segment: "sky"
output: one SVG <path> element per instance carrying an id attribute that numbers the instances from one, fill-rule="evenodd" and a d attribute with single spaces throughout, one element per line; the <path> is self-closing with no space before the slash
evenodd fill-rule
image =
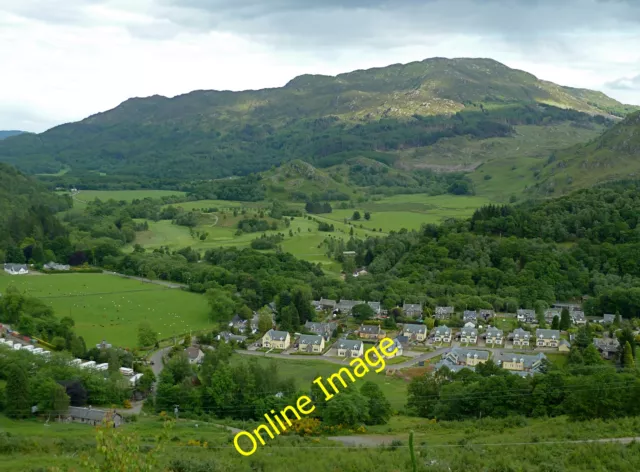
<path id="1" fill-rule="evenodd" d="M 41 132 L 56 125 L 77 120 L 114 107 L 129 98 L 158 94 L 170 97 L 198 89 L 239 90 L 282 86 L 294 77 L 306 73 L 331 74 L 437 57 L 488 57 L 559 84 L 600 90 L 622 102 L 640 105 L 640 0 L 187 0 L 0 0 L 0 128 Z"/>

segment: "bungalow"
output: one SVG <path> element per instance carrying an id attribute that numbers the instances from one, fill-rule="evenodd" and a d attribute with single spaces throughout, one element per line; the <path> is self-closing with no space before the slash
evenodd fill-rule
<path id="1" fill-rule="evenodd" d="M 478 331 L 474 328 L 463 328 L 460 333 L 460 342 L 468 344 L 476 344 L 478 339 Z"/>
<path id="2" fill-rule="evenodd" d="M 454 307 L 450 306 L 436 306 L 435 313 L 435 317 L 438 319 L 449 319 L 454 312 Z"/>
<path id="3" fill-rule="evenodd" d="M 536 329 L 536 347 L 546 347 L 557 348 L 559 344 L 560 338 L 560 333 L 558 330 L 542 329 Z"/>
<path id="4" fill-rule="evenodd" d="M 80 407 L 69 407 L 66 413 L 62 414 L 59 421 L 67 423 L 73 422 L 87 424 L 94 426 L 100 425 L 107 417 L 112 422 L 114 427 L 118 427 L 125 423 L 122 416 L 114 410 L 113 411 L 94 409 L 90 406 L 88 408 Z"/>
<path id="5" fill-rule="evenodd" d="M 410 317 L 414 317 L 422 315 L 423 311 L 423 309 L 422 304 L 414 304 L 404 303 L 402 308 L 405 315 Z"/>
<path id="6" fill-rule="evenodd" d="M 475 366 L 479 364 L 487 362 L 489 358 L 489 352 L 485 351 L 471 350 L 467 349 L 455 348 L 443 356 L 443 359 L 446 359 L 451 362 L 458 365 Z"/>
<path id="7" fill-rule="evenodd" d="M 319 303 L 320 308 L 323 310 L 332 311 L 336 309 L 337 301 L 321 298 L 318 303 Z"/>
<path id="8" fill-rule="evenodd" d="M 290 335 L 288 332 L 271 329 L 262 337 L 261 342 L 263 347 L 272 348 L 283 350 L 288 349 L 290 345 L 291 340 Z"/>
<path id="9" fill-rule="evenodd" d="M 536 323 L 536 315 L 534 310 L 524 309 L 518 309 L 517 312 L 517 320 L 522 322 L 531 323 Z"/>
<path id="10" fill-rule="evenodd" d="M 451 341 L 452 330 L 445 325 L 443 325 L 436 328 L 434 332 L 434 342 L 439 342 L 450 343 Z"/>
<path id="11" fill-rule="evenodd" d="M 339 313 L 346 314 L 351 314 L 351 312 L 354 306 L 366 303 L 364 301 L 350 300 L 339 300 L 341 301 L 336 304 L 336 309 L 341 312 Z"/>
<path id="12" fill-rule="evenodd" d="M 493 310 L 489 310 L 485 309 L 479 311 L 479 315 L 485 320 L 486 320 L 491 317 L 494 317 L 495 315 L 495 311 Z"/>
<path id="13" fill-rule="evenodd" d="M 498 355 L 496 359 L 496 364 L 507 370 L 522 372 L 529 372 L 533 373 L 537 372 L 542 363 L 547 357 L 542 353 L 535 355 L 529 355 L 506 353 L 503 352 Z"/>
<path id="14" fill-rule="evenodd" d="M 4 271 L 11 275 L 21 275 L 29 273 L 27 265 L 23 264 L 4 263 Z"/>
<path id="15" fill-rule="evenodd" d="M 366 303 L 371 307 L 375 314 L 376 315 L 380 315 L 382 310 L 381 309 L 381 304 L 380 302 L 376 302 L 370 301 Z"/>
<path id="16" fill-rule="evenodd" d="M 491 327 L 487 329 L 485 336 L 487 346 L 488 345 L 503 345 L 503 331 L 494 327 Z"/>
<path id="17" fill-rule="evenodd" d="M 463 313 L 463 321 L 468 321 L 475 322 L 477 319 L 478 315 L 476 311 L 474 310 L 465 310 Z"/>
<path id="18" fill-rule="evenodd" d="M 70 270 L 70 265 L 56 263 L 56 262 L 51 261 L 46 264 L 42 267 L 47 270 L 67 271 Z"/>
<path id="19" fill-rule="evenodd" d="M 325 340 L 323 336 L 319 335 L 303 335 L 305 334 L 299 336 L 298 343 L 298 352 L 318 353 L 322 353 L 324 349 L 325 345 Z"/>
<path id="20" fill-rule="evenodd" d="M 529 346 L 529 344 L 531 335 L 528 331 L 518 328 L 512 332 L 511 337 L 513 341 L 513 347 L 520 346 Z"/>
<path id="21" fill-rule="evenodd" d="M 204 356 L 204 353 L 199 348 L 195 347 L 189 347 L 185 349 L 190 364 L 199 364 L 201 363 Z"/>
<path id="22" fill-rule="evenodd" d="M 615 358 L 620 346 L 618 338 L 594 338 L 593 341 L 594 346 L 597 348 L 601 355 L 605 359 L 610 359 Z"/>
<path id="23" fill-rule="evenodd" d="M 304 325 L 305 329 L 317 335 L 320 335 L 324 337 L 325 341 L 329 341 L 332 336 L 335 329 L 335 323 L 328 323 L 314 322 L 308 321 Z"/>
<path id="24" fill-rule="evenodd" d="M 411 340 L 421 342 L 425 341 L 427 337 L 427 326 L 419 324 L 404 324 L 402 330 L 402 335 L 406 337 Z"/>
<path id="25" fill-rule="evenodd" d="M 222 341 L 226 343 L 232 342 L 233 341 L 239 343 L 245 342 L 247 338 L 247 336 L 240 335 L 236 335 L 232 333 L 225 331 L 220 333 L 219 333 L 216 338 L 218 341 Z"/>
<path id="26" fill-rule="evenodd" d="M 362 324 L 359 329 L 358 332 L 359 337 L 365 339 L 372 339 L 376 340 L 386 338 L 386 331 L 382 330 L 380 325 L 366 325 Z"/>
<path id="27" fill-rule="evenodd" d="M 351 357 L 353 358 L 362 356 L 364 351 L 364 347 L 362 341 L 354 340 L 340 339 L 335 343 L 333 347 L 337 350 L 337 355 L 340 357 Z"/>
<path id="28" fill-rule="evenodd" d="M 577 325 L 586 325 L 587 321 L 585 315 L 583 311 L 573 310 L 575 311 L 570 312 L 570 316 L 572 320 L 573 323 Z"/>

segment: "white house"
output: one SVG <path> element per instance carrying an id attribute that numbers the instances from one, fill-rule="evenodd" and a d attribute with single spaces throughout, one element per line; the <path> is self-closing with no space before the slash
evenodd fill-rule
<path id="1" fill-rule="evenodd" d="M 558 348 L 560 339 L 560 334 L 559 330 L 541 329 L 536 329 L 536 347 L 547 347 Z"/>
<path id="2" fill-rule="evenodd" d="M 503 331 L 494 327 L 491 327 L 487 329 L 485 336 L 487 345 L 503 345 Z"/>
<path id="3" fill-rule="evenodd" d="M 475 344 L 477 343 L 478 331 L 474 328 L 466 328 L 466 327 L 461 330 L 460 337 L 460 342 L 462 343 L 471 344 Z"/>
<path id="4" fill-rule="evenodd" d="M 185 349 L 190 364 L 197 364 L 201 363 L 204 356 L 204 355 L 203 351 L 196 347 L 189 347 Z"/>
<path id="5" fill-rule="evenodd" d="M 452 330 L 445 325 L 443 325 L 436 328 L 434 332 L 434 342 L 439 342 L 450 343 L 451 341 Z"/>
<path id="6" fill-rule="evenodd" d="M 513 346 L 529 346 L 531 334 L 527 331 L 520 328 L 517 328 L 512 334 Z"/>
<path id="7" fill-rule="evenodd" d="M 19 264 L 5 263 L 4 266 L 4 271 L 11 275 L 19 275 L 28 274 L 28 269 L 27 265 L 23 264 Z"/>
<path id="8" fill-rule="evenodd" d="M 334 345 L 337 351 L 337 355 L 340 357 L 351 357 L 353 358 L 362 356 L 364 351 L 364 346 L 362 342 L 363 341 L 355 340 L 339 339 Z"/>

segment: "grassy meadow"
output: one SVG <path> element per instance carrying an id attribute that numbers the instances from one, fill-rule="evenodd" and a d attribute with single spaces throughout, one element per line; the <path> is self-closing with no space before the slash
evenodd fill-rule
<path id="1" fill-rule="evenodd" d="M 137 343 L 136 327 L 142 321 L 147 320 L 159 333 L 159 337 L 164 338 L 194 330 L 199 330 L 212 327 L 208 319 L 208 304 L 203 296 L 176 289 L 172 289 L 106 274 L 67 274 L 8 276 L 3 271 L 0 277 L 0 292 L 4 292 L 10 284 L 51 305 L 58 317 L 71 316 L 75 321 L 76 334 L 83 336 L 88 346 L 95 344 L 104 339 L 117 346 L 133 348 Z"/>
<path id="2" fill-rule="evenodd" d="M 82 190 L 74 196 L 74 208 L 84 208 L 87 202 L 91 201 L 97 198 L 104 201 L 111 199 L 119 201 L 123 200 L 129 202 L 135 199 L 156 198 L 173 195 L 182 196 L 186 194 L 184 192 L 168 190 Z"/>

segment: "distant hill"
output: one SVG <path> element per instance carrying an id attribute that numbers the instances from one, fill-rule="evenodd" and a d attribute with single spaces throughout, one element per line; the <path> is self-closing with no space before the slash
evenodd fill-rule
<path id="1" fill-rule="evenodd" d="M 116 185 L 167 186 L 190 180 L 218 178 L 267 170 L 282 163 L 299 159 L 320 169 L 340 165 L 350 159 L 373 153 L 385 157 L 384 163 L 392 168 L 398 167 L 396 160 L 409 150 L 427 148 L 444 139 L 460 137 L 466 142 L 514 136 L 519 125 L 544 126 L 571 122 L 586 126 L 605 125 L 605 117 L 622 116 L 633 110 L 599 92 L 570 88 L 539 80 L 531 74 L 510 68 L 491 59 L 433 59 L 347 73 L 336 76 L 302 75 L 280 88 L 238 92 L 222 91 L 196 91 L 173 98 L 157 96 L 130 99 L 113 109 L 78 122 L 62 125 L 38 135 L 25 135 L 0 143 L 0 160 L 15 164 L 25 171 L 36 174 L 65 174 L 45 178 L 59 185 L 76 184 L 103 188 Z M 405 161 L 401 166 L 409 170 L 413 164 Z"/>
<path id="2" fill-rule="evenodd" d="M 0 140 L 7 138 L 7 137 L 19 135 L 25 133 L 24 131 L 12 130 L 0 130 Z"/>
<path id="3" fill-rule="evenodd" d="M 640 179 L 640 111 L 630 115 L 622 121 L 609 129 L 601 135 L 587 143 L 556 152 L 550 155 L 545 166 L 540 175 L 541 179 L 534 190 L 546 194 L 561 194 L 577 188 L 589 187 L 599 182 L 616 180 L 635 179 Z"/>

